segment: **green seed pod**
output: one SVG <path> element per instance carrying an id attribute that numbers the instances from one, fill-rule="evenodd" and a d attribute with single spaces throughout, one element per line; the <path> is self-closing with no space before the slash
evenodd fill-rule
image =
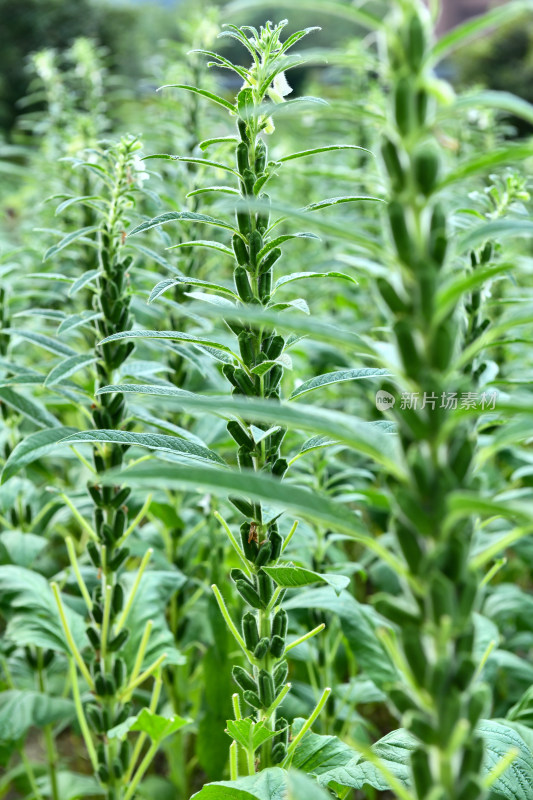
<path id="1" fill-rule="evenodd" d="M 109 562 L 110 567 L 114 572 L 118 571 L 127 559 L 130 552 L 129 548 L 124 547 L 116 550 Z"/>
<path id="2" fill-rule="evenodd" d="M 103 742 L 99 742 L 96 749 L 97 755 L 97 759 L 99 764 L 107 764 L 107 756 L 105 747 Z"/>
<path id="3" fill-rule="evenodd" d="M 255 692 L 248 690 L 243 691 L 243 698 L 249 705 L 258 710 L 262 709 L 262 703 L 258 696 Z"/>
<path id="4" fill-rule="evenodd" d="M 421 67 L 425 52 L 426 46 L 426 37 L 424 27 L 421 19 L 419 15 L 415 13 L 408 22 L 406 55 L 410 66 L 413 73 L 417 73 Z"/>
<path id="5" fill-rule="evenodd" d="M 279 609 L 275 615 L 272 622 L 272 635 L 276 635 L 282 637 L 280 638 L 285 638 L 287 632 L 288 622 L 288 617 L 287 612 L 283 609 Z"/>
<path id="6" fill-rule="evenodd" d="M 279 428 L 270 435 L 268 442 L 269 452 L 279 450 L 282 442 L 286 434 L 287 430 L 286 428 Z"/>
<path id="7" fill-rule="evenodd" d="M 269 536 L 269 540 L 271 547 L 270 561 L 273 562 L 277 561 L 281 554 L 283 543 L 283 538 L 277 531 L 273 531 Z"/>
<path id="8" fill-rule="evenodd" d="M 127 670 L 125 662 L 122 658 L 116 658 L 115 662 L 113 666 L 113 676 L 116 684 L 119 689 L 123 684 L 127 675 Z"/>
<path id="9" fill-rule="evenodd" d="M 470 774 L 478 774 L 482 765 L 484 754 L 484 743 L 482 738 L 478 736 L 470 740 L 463 750 L 463 754 L 460 771 L 460 776 L 466 776 Z"/>
<path id="10" fill-rule="evenodd" d="M 278 358 L 283 351 L 285 344 L 284 336 L 279 335 L 273 335 L 264 340 L 263 340 L 261 348 L 269 360 L 274 360 Z"/>
<path id="11" fill-rule="evenodd" d="M 448 455 L 448 462 L 458 481 L 462 482 L 470 469 L 475 452 L 475 446 L 473 441 L 467 438 L 461 437 L 458 448 L 451 449 Z"/>
<path id="12" fill-rule="evenodd" d="M 51 664 L 55 657 L 55 653 L 52 649 L 48 649 L 44 651 L 43 656 L 43 665 L 45 668 L 49 666 Z"/>
<path id="13" fill-rule="evenodd" d="M 397 81 L 394 92 L 394 100 L 395 118 L 398 128 L 403 136 L 408 136 L 413 129 L 415 121 L 414 116 L 414 100 L 412 78 L 405 76 L 401 76 Z"/>
<path id="14" fill-rule="evenodd" d="M 95 678 L 94 682 L 96 694 L 101 697 L 104 697 L 106 694 L 106 682 L 104 677 L 100 672 Z"/>
<path id="15" fill-rule="evenodd" d="M 126 514 L 122 508 L 118 508 L 115 513 L 115 517 L 113 527 L 113 535 L 114 541 L 118 541 L 120 539 L 124 532 L 127 519 Z"/>
<path id="16" fill-rule="evenodd" d="M 381 148 L 381 153 L 391 184 L 392 189 L 395 194 L 399 194 L 404 190 L 406 183 L 404 170 L 402 166 L 398 150 L 395 144 L 390 139 L 385 138 Z"/>
<path id="17" fill-rule="evenodd" d="M 235 286 L 240 298 L 245 302 L 251 302 L 254 298 L 254 296 L 251 288 L 246 270 L 242 267 L 239 266 L 235 268 L 234 277 Z"/>
<path id="18" fill-rule="evenodd" d="M 287 752 L 286 745 L 280 742 L 278 742 L 273 745 L 271 753 L 271 759 L 273 764 L 278 764 L 282 762 L 286 756 Z"/>
<path id="19" fill-rule="evenodd" d="M 254 508 L 252 504 L 239 498 L 232 496 L 228 498 L 232 505 L 245 516 L 249 518 L 254 516 Z"/>
<path id="20" fill-rule="evenodd" d="M 255 448 L 255 444 L 253 440 L 238 421 L 234 420 L 230 420 L 227 424 L 227 430 L 230 435 L 239 446 L 246 447 L 249 451 L 253 451 Z"/>
<path id="21" fill-rule="evenodd" d="M 454 588 L 450 580 L 440 572 L 435 572 L 431 578 L 430 587 L 430 594 L 434 623 L 439 624 L 442 617 L 448 617 L 454 620 L 455 612 L 455 607 Z"/>
<path id="22" fill-rule="evenodd" d="M 422 87 L 416 92 L 415 101 L 416 121 L 420 127 L 424 127 L 427 121 L 428 115 L 429 95 L 426 89 Z"/>
<path id="23" fill-rule="evenodd" d="M 237 120 L 237 126 L 240 137 L 245 142 L 249 141 L 247 126 L 246 122 L 243 119 L 239 118 Z"/>
<path id="24" fill-rule="evenodd" d="M 276 691 L 279 691 L 286 682 L 288 676 L 289 670 L 287 661 L 284 660 L 278 663 L 274 669 L 273 674 Z M 281 718 L 278 722 L 278 725 L 281 725 Z"/>
<path id="25" fill-rule="evenodd" d="M 108 646 L 108 650 L 111 652 L 116 652 L 120 650 L 125 644 L 129 637 L 129 629 L 123 628 L 116 636 L 109 641 Z"/>
<path id="26" fill-rule="evenodd" d="M 95 542 L 91 540 L 87 542 L 86 548 L 90 558 L 94 566 L 98 569 L 101 567 L 100 553 L 97 546 Z"/>
<path id="27" fill-rule="evenodd" d="M 241 185 L 242 193 L 246 195 L 253 195 L 254 191 L 255 178 L 255 174 L 250 168 L 246 168 L 242 174 L 243 178 Z"/>
<path id="28" fill-rule="evenodd" d="M 235 582 L 238 580 L 244 580 L 252 585 L 248 578 L 244 572 L 244 571 L 238 568 L 233 568 L 230 572 L 231 579 Z"/>
<path id="29" fill-rule="evenodd" d="M 281 257 L 282 253 L 281 249 L 278 246 L 269 252 L 261 261 L 259 265 L 259 274 L 263 274 L 265 272 L 270 271 L 276 262 Z"/>
<path id="30" fill-rule="evenodd" d="M 87 487 L 89 493 L 95 505 L 100 506 L 102 505 L 102 495 L 98 487 L 89 484 Z"/>
<path id="31" fill-rule="evenodd" d="M 402 300 L 392 285 L 385 278 L 378 278 L 376 284 L 381 296 L 391 311 L 396 314 L 407 313 L 410 309 L 408 304 Z"/>
<path id="32" fill-rule="evenodd" d="M 450 322 L 444 322 L 436 329 L 431 342 L 430 356 L 437 370 L 444 371 L 448 368 L 452 360 L 454 352 L 456 340 L 456 331 L 453 330 Z"/>
<path id="33" fill-rule="evenodd" d="M 263 273 L 259 276 L 258 289 L 260 299 L 263 304 L 268 303 L 270 299 L 272 291 L 272 271 L 268 271 Z"/>
<path id="34" fill-rule="evenodd" d="M 413 611 L 407 608 L 401 603 L 400 599 L 392 595 L 380 594 L 373 597 L 373 605 L 380 614 L 393 622 L 401 626 L 406 625 L 412 625 L 418 623 L 418 615 Z"/>
<path id="35" fill-rule="evenodd" d="M 440 153 L 435 145 L 426 144 L 414 153 L 413 162 L 413 170 L 416 182 L 419 189 L 425 196 L 429 196 L 435 188 L 440 170 Z"/>
<path id="36" fill-rule="evenodd" d="M 457 800 L 479 800 L 486 795 L 485 788 L 482 781 L 479 777 L 471 775 L 467 780 L 464 786 L 457 795 Z"/>
<path id="37" fill-rule="evenodd" d="M 241 237 L 236 234 L 234 234 L 232 238 L 232 242 L 233 250 L 235 254 L 238 264 L 245 267 L 249 264 L 249 256 L 247 247 Z"/>
<path id="38" fill-rule="evenodd" d="M 489 263 L 493 256 L 494 250 L 494 246 L 492 242 L 488 241 L 485 244 L 480 255 L 480 259 L 481 263 L 485 265 Z"/>
<path id="39" fill-rule="evenodd" d="M 389 698 L 400 714 L 404 714 L 415 709 L 416 707 L 416 703 L 406 689 L 400 686 L 392 686 L 388 692 Z"/>
<path id="40" fill-rule="evenodd" d="M 411 263 L 414 250 L 412 241 L 408 231 L 405 215 L 404 206 L 398 201 L 394 200 L 389 203 L 388 212 L 390 227 L 398 256 L 402 262 L 408 265 Z"/>
<path id="41" fill-rule="evenodd" d="M 238 461 L 240 469 L 253 469 L 254 465 L 253 459 L 248 448 L 246 447 L 241 447 L 238 451 Z"/>
<path id="42" fill-rule="evenodd" d="M 411 752 L 410 759 L 411 769 L 417 797 L 424 798 L 428 796 L 434 784 L 434 780 L 431 771 L 428 754 L 423 747 L 419 747 Z"/>
<path id="43" fill-rule="evenodd" d="M 124 770 L 126 770 L 129 766 L 130 759 L 131 755 L 131 750 L 130 745 L 127 739 L 124 739 L 121 743 L 119 753 L 119 757 L 122 764 Z"/>
<path id="44" fill-rule="evenodd" d="M 267 708 L 271 706 L 274 701 L 275 697 L 274 683 L 271 674 L 262 668 L 259 672 L 258 678 L 259 696 L 264 707 Z"/>
<path id="45" fill-rule="evenodd" d="M 259 595 L 264 606 L 268 605 L 272 597 L 274 590 L 274 581 L 261 569 L 260 569 L 257 576 Z"/>
<path id="46" fill-rule="evenodd" d="M 456 671 L 456 682 L 462 692 L 468 688 L 476 670 L 476 666 L 474 663 L 472 658 L 467 656 L 463 656 Z"/>
<path id="47" fill-rule="evenodd" d="M 394 331 L 396 338 L 398 347 L 405 370 L 409 376 L 416 376 L 421 368 L 421 361 L 412 332 L 412 324 L 406 319 L 399 319 L 394 326 Z"/>
<path id="48" fill-rule="evenodd" d="M 413 627 L 404 627 L 402 630 L 402 642 L 404 654 L 414 676 L 419 686 L 424 687 L 426 683 L 428 663 L 428 658 L 426 653 L 417 628 Z"/>
<path id="49" fill-rule="evenodd" d="M 264 170 L 266 165 L 267 157 L 267 149 L 265 144 L 263 140 L 259 140 L 256 147 L 255 162 L 254 166 L 256 174 L 261 174 Z"/>
<path id="50" fill-rule="evenodd" d="M 258 553 L 258 545 L 256 540 L 257 536 L 255 529 L 255 524 L 246 522 L 241 526 L 240 531 L 243 552 L 247 559 L 253 563 L 254 563 Z"/>
<path id="51" fill-rule="evenodd" d="M 418 574 L 422 560 L 423 554 L 418 538 L 411 528 L 398 521 L 396 523 L 396 537 L 400 546 L 405 559 L 410 569 L 414 574 Z"/>
<path id="52" fill-rule="evenodd" d="M 269 541 L 264 541 L 260 546 L 255 561 L 255 566 L 260 567 L 265 566 L 271 559 L 272 546 Z"/>
<path id="53" fill-rule="evenodd" d="M 235 584 L 237 590 L 241 596 L 248 604 L 254 608 L 259 609 L 263 608 L 263 603 L 258 593 L 249 583 L 242 580 L 237 580 Z"/>
<path id="54" fill-rule="evenodd" d="M 288 468 L 288 464 L 287 460 L 283 458 L 278 458 L 272 466 L 272 474 L 277 477 L 282 477 L 286 472 Z"/>
<path id="55" fill-rule="evenodd" d="M 97 706 L 93 705 L 87 705 L 84 710 L 88 721 L 91 727 L 95 732 L 100 733 L 104 731 L 104 727 L 102 723 L 102 717 L 99 710 Z"/>
<path id="56" fill-rule="evenodd" d="M 92 626 L 87 626 L 86 631 L 87 635 L 91 644 L 95 650 L 100 650 L 100 636 L 99 632 L 96 628 Z"/>
<path id="57" fill-rule="evenodd" d="M 254 657 L 259 660 L 263 659 L 266 655 L 268 651 L 269 647 L 269 641 L 267 637 L 263 637 L 259 642 L 255 648 L 253 652 Z"/>
<path id="58" fill-rule="evenodd" d="M 433 210 L 430 224 L 429 241 L 429 254 L 437 266 L 441 267 L 445 260 L 447 248 L 446 217 L 444 210 L 441 204 L 437 203 Z"/>
<path id="59" fill-rule="evenodd" d="M 131 493 L 131 488 L 128 487 L 124 487 L 118 491 L 114 497 L 111 502 L 112 507 L 116 509 L 123 505 L 126 501 Z"/>
<path id="60" fill-rule="evenodd" d="M 249 376 L 242 368 L 239 367 L 235 369 L 234 378 L 239 390 L 245 395 L 249 396 L 253 396 L 256 390 L 254 384 L 252 380 Z"/>
<path id="61" fill-rule="evenodd" d="M 281 364 L 275 364 L 272 368 L 268 374 L 267 378 L 269 393 L 275 391 L 279 385 L 280 382 L 283 375 L 283 368 Z"/>
<path id="62" fill-rule="evenodd" d="M 107 784 L 110 776 L 108 767 L 104 764 L 100 764 L 98 768 L 97 773 L 99 779 L 103 784 Z"/>
<path id="63" fill-rule="evenodd" d="M 424 714 L 415 710 L 410 716 L 409 720 L 408 729 L 418 738 L 426 744 L 433 745 L 437 743 L 438 739 L 437 733 Z"/>
<path id="64" fill-rule="evenodd" d="M 243 175 L 245 171 L 249 169 L 250 166 L 249 161 L 249 152 L 248 145 L 241 141 L 238 145 L 236 149 L 237 168 L 240 174 Z"/>
<path id="65" fill-rule="evenodd" d="M 97 624 L 101 625 L 103 620 L 103 609 L 99 603 L 93 604 L 92 613 L 93 618 Z"/>
<path id="66" fill-rule="evenodd" d="M 254 692 L 257 692 L 258 688 L 256 683 L 252 676 L 247 671 L 241 667 L 236 665 L 232 669 L 232 677 L 242 690 L 246 690 Z"/>
<path id="67" fill-rule="evenodd" d="M 120 779 L 124 773 L 124 769 L 121 761 L 118 757 L 113 760 L 112 767 L 113 774 L 115 778 Z"/>
<path id="68" fill-rule="evenodd" d="M 115 615 L 117 614 L 122 610 L 124 602 L 124 591 L 121 585 L 118 582 L 113 588 L 112 605 L 111 603 L 112 610 Z"/>
<path id="69" fill-rule="evenodd" d="M 272 656 L 279 659 L 283 656 L 285 649 L 285 642 L 283 638 L 277 635 L 272 637 L 270 644 L 270 652 Z"/>
<path id="70" fill-rule="evenodd" d="M 250 263 L 254 269 L 257 265 L 257 256 L 263 246 L 263 239 L 259 231 L 255 230 L 251 234 L 249 238 Z"/>
<path id="71" fill-rule="evenodd" d="M 239 230 L 244 236 L 248 236 L 252 230 L 250 213 L 245 210 L 240 209 L 236 211 L 236 217 Z"/>
<path id="72" fill-rule="evenodd" d="M 270 219 L 270 210 L 263 210 L 258 212 L 256 216 L 256 227 L 262 235 L 268 227 Z M 258 198 L 270 209 L 270 198 L 268 194 L 264 193 Z M 254 186 L 254 192 L 257 196 L 260 186 L 258 190 L 259 180 Z"/>
<path id="73" fill-rule="evenodd" d="M 239 346 L 242 358 L 245 364 L 252 367 L 255 363 L 254 343 L 256 338 L 252 332 L 244 331 L 239 334 L 238 338 Z"/>
<path id="74" fill-rule="evenodd" d="M 109 675 L 104 676 L 105 684 L 105 691 L 106 695 L 110 696 L 115 694 L 116 690 L 116 686 L 113 677 Z"/>

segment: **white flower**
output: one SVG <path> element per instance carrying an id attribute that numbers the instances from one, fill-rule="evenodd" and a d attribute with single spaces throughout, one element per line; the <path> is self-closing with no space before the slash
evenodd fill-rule
<path id="1" fill-rule="evenodd" d="M 149 178 L 149 174 L 145 171 L 143 159 L 137 154 L 134 154 L 132 159 L 131 166 L 131 174 L 133 180 L 140 189 L 143 185 Z"/>
<path id="2" fill-rule="evenodd" d="M 274 79 L 272 84 L 268 91 L 268 95 L 273 102 L 278 104 L 284 102 L 284 98 L 293 91 L 287 80 L 284 72 L 280 72 Z"/>

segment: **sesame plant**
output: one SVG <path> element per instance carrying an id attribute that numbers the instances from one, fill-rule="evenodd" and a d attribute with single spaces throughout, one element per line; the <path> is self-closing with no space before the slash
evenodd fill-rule
<path id="1" fill-rule="evenodd" d="M 308 0 L 278 24 L 223 26 L 214 50 L 215 19 L 256 19 L 267 0 L 239 0 L 223 11 L 183 7 L 182 43 L 159 50 L 153 61 L 168 87 L 113 102 L 112 120 L 105 107 L 99 46 L 80 38 L 62 56 L 44 50 L 33 59 L 48 93 L 49 113 L 22 114 L 33 134 L 1 156 L 7 181 L 0 200 L 8 211 L 0 256 L 0 798 L 141 800 L 153 796 L 185 800 L 529 800 L 533 784 L 531 572 L 531 143 L 516 140 L 507 113 L 532 124 L 532 106 L 510 94 L 477 88 L 456 94 L 439 66 L 485 31 L 532 10 L 530 0 L 505 3 L 437 38 L 438 3 L 419 0 L 365 3 Z M 297 17 L 318 15 L 324 30 L 292 27 Z M 117 133 L 133 122 L 143 137 Z M 17 192 L 17 175 L 29 175 Z"/>

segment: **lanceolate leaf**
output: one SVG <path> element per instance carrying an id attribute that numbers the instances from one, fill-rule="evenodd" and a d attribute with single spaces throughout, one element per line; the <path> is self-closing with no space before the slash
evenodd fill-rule
<path id="1" fill-rule="evenodd" d="M 325 497 L 293 485 L 288 485 L 268 476 L 248 471 L 240 472 L 197 465 L 166 464 L 162 463 L 152 464 L 140 463 L 129 469 L 110 473 L 104 481 L 113 483 L 118 481 L 133 485 L 158 488 L 162 487 L 188 489 L 202 488 L 220 496 L 236 495 L 242 497 L 252 496 L 256 499 L 283 508 L 293 514 L 324 524 L 341 532 L 347 533 L 355 540 L 360 542 L 379 555 L 397 569 L 402 569 L 401 565 L 393 555 L 377 541 L 368 535 L 360 519 L 351 511 Z"/>
<path id="2" fill-rule="evenodd" d="M 85 238 L 88 234 L 93 233 L 98 230 L 98 226 L 87 226 L 71 233 L 66 236 L 57 244 L 49 248 L 46 252 L 42 261 L 46 261 L 67 247 L 74 242 L 83 238 L 85 243 L 90 243 L 90 241 Z"/>
<path id="3" fill-rule="evenodd" d="M 358 369 L 343 370 L 322 375 L 304 382 L 293 391 L 289 399 L 293 399 L 308 393 L 318 388 L 340 382 L 390 376 L 391 373 L 385 369 L 362 368 Z"/>
<path id="4" fill-rule="evenodd" d="M 283 243 L 290 240 L 298 238 L 305 238 L 320 239 L 316 234 L 308 232 L 299 232 L 301 233 L 290 234 L 286 234 L 268 242 L 259 252 L 257 255 L 258 262 L 269 252 Z"/>
<path id="5" fill-rule="evenodd" d="M 360 150 L 371 154 L 371 151 L 363 147 L 348 144 L 346 145 L 331 145 L 298 152 L 276 159 L 280 162 L 285 162 L 304 157 L 312 156 L 318 154 L 330 151 L 347 150 Z"/>
<path id="6" fill-rule="evenodd" d="M 45 385 L 51 385 L 68 378 L 83 368 L 95 363 L 96 357 L 90 354 L 85 354 L 71 356 L 53 368 L 48 375 L 45 381 Z"/>
<path id="7" fill-rule="evenodd" d="M 511 237 L 524 236 L 533 237 L 533 222 L 527 219 L 502 219 L 486 223 L 470 230 L 463 234 L 459 237 L 458 250 L 462 253 L 478 246 L 486 241 L 496 239 Z"/>
<path id="8" fill-rule="evenodd" d="M 167 249 L 176 249 L 186 247 L 200 247 L 214 250 L 225 254 L 233 258 L 234 254 L 231 249 L 219 242 L 204 240 L 181 242 Z"/>
<path id="9" fill-rule="evenodd" d="M 304 207 L 303 211 L 314 211 L 346 203 L 361 201 L 365 201 L 384 202 L 382 198 L 373 197 L 371 196 L 361 195 L 359 196 L 342 196 L 324 199 L 324 200 L 315 202 Z"/>
<path id="10" fill-rule="evenodd" d="M 49 412 L 44 406 L 36 401 L 16 392 L 10 388 L 0 388 L 0 400 L 35 423 L 38 427 L 49 428 L 59 426 L 59 422 L 56 417 Z"/>
<path id="11" fill-rule="evenodd" d="M 224 286 L 214 283 L 195 278 L 182 277 L 178 276 L 172 278 L 166 279 L 157 284 L 151 292 L 149 300 L 150 304 L 168 289 L 177 285 L 184 285 L 197 286 L 224 294 L 238 300 L 238 295 L 230 289 Z"/>
<path id="12" fill-rule="evenodd" d="M 104 339 L 100 344 L 104 344 L 109 342 L 135 338 L 154 339 L 168 339 L 189 342 L 192 344 L 206 345 L 223 351 L 233 356 L 240 361 L 240 358 L 227 346 L 215 341 L 202 337 L 196 336 L 182 332 L 174 331 L 164 331 L 137 330 L 133 331 L 127 331 L 112 335 Z"/>
<path id="13" fill-rule="evenodd" d="M 223 459 L 212 451 L 195 443 L 179 437 L 150 433 L 137 433 L 113 430 L 96 430 L 75 433 L 68 436 L 59 442 L 64 445 L 91 443 L 100 443 L 104 444 L 111 443 L 145 447 L 151 449 L 163 451 L 181 455 L 186 458 L 223 465 Z"/>
<path id="14" fill-rule="evenodd" d="M 190 85 L 180 84 L 169 84 L 160 87 L 158 91 L 167 88 L 174 88 L 183 89 L 204 97 L 232 112 L 235 111 L 234 105 L 223 98 L 211 92 Z"/>
<path id="15" fill-rule="evenodd" d="M 273 294 L 282 286 L 292 282 L 305 279 L 328 278 L 342 279 L 354 283 L 358 283 L 355 279 L 345 273 L 335 272 L 320 273 L 316 272 L 299 272 L 283 276 L 277 280 L 273 288 Z"/>
<path id="16" fill-rule="evenodd" d="M 322 574 L 300 567 L 296 567 L 292 565 L 285 566 L 263 567 L 263 569 L 275 582 L 279 586 L 283 588 L 293 588 L 310 585 L 315 583 L 331 585 L 338 594 L 349 585 L 350 579 L 341 575 Z"/>
<path id="17" fill-rule="evenodd" d="M 53 450 L 57 442 L 76 431 L 71 427 L 55 427 L 53 428 L 41 431 L 31 434 L 18 443 L 11 453 L 4 466 L 2 473 L 1 482 L 3 483 L 16 474 L 23 468 L 34 461 L 46 455 Z"/>
<path id="18" fill-rule="evenodd" d="M 197 222 L 204 223 L 231 230 L 234 230 L 233 226 L 222 220 L 217 219 L 210 216 L 194 212 L 186 211 L 180 212 L 168 212 L 158 216 L 139 225 L 128 233 L 129 236 L 160 226 L 173 221 Z"/>

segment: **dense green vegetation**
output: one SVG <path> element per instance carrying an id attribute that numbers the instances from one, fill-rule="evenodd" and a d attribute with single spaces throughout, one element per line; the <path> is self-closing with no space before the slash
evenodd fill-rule
<path id="1" fill-rule="evenodd" d="M 532 309 L 531 143 L 513 139 L 508 116 L 532 125 L 533 105 L 505 91 L 455 90 L 439 76 L 439 65 L 493 26 L 519 24 L 533 12 L 530 0 L 512 2 L 434 41 L 436 7 L 414 0 L 352 5 L 332 0 L 298 7 L 298 23 L 327 27 L 294 28 L 294 20 L 239 27 L 244 16 L 257 19 L 262 3 L 236 3 L 224 12 L 200 8 L 179 18 L 180 42 L 161 46 L 145 67 L 153 72 L 133 94 L 107 69 L 101 44 L 85 36 L 32 54 L 30 83 L 13 135 L 1 152 L 3 228 L 0 238 L 0 447 L 0 798 L 234 800 L 529 800 L 533 786 L 532 461 L 531 457 Z"/>

